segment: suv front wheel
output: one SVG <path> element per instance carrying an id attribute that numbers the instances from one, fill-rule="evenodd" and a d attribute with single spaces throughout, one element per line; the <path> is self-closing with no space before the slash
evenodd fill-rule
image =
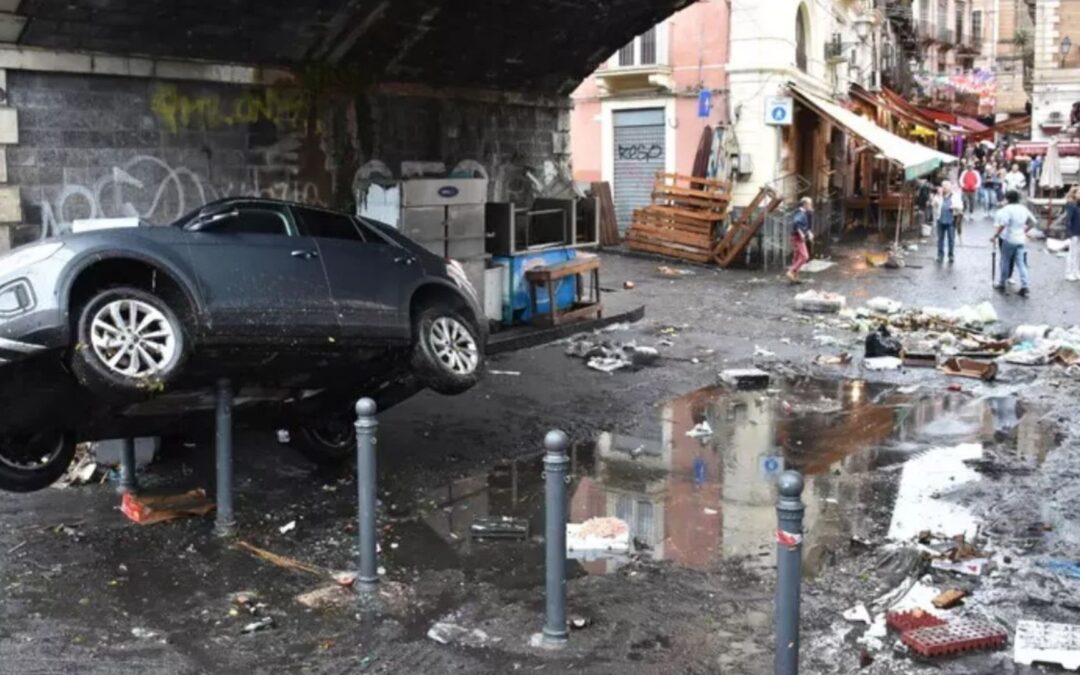
<path id="1" fill-rule="evenodd" d="M 444 395 L 454 395 L 462 393 L 473 387 L 480 379 L 484 363 L 482 345 L 476 326 L 457 309 L 441 307 L 429 307 L 417 314 L 413 325 L 414 344 L 411 362 L 414 373 L 427 388 Z"/>

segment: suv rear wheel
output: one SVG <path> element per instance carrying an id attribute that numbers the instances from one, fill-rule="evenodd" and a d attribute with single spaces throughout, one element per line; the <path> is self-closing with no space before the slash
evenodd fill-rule
<path id="1" fill-rule="evenodd" d="M 98 393 L 116 395 L 143 395 L 162 390 L 178 376 L 185 358 L 187 346 L 183 326 L 176 314 L 162 298 L 137 288 L 119 287 L 97 291 L 81 309 L 78 316 L 76 346 L 71 358 L 72 369 L 79 382 Z"/>
<path id="2" fill-rule="evenodd" d="M 451 395 L 459 394 L 471 388 L 479 381 L 485 361 L 477 329 L 472 321 L 465 317 L 461 311 L 453 308 L 436 306 L 424 309 L 416 316 L 413 329 L 414 343 L 411 362 L 415 374 L 424 385 L 440 394 Z"/>
<path id="3" fill-rule="evenodd" d="M 46 431 L 33 434 L 13 436 L 0 436 L 0 490 L 15 492 L 30 492 L 42 489 L 52 484 L 65 473 L 75 454 L 75 444 L 70 435 L 59 431 Z"/>
<path id="4" fill-rule="evenodd" d="M 355 454 L 356 448 L 355 426 L 347 414 L 340 417 L 333 417 L 296 427 L 292 431 L 290 444 L 314 463 L 331 465 L 345 462 Z"/>

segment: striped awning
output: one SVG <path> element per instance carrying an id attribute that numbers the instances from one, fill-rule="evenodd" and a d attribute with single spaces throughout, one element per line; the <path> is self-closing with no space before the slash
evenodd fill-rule
<path id="1" fill-rule="evenodd" d="M 958 162 L 957 158 L 900 137 L 879 126 L 874 122 L 823 98 L 800 89 L 797 84 L 791 83 L 789 88 L 794 96 L 807 106 L 876 148 L 884 157 L 903 168 L 906 180 L 912 180 L 931 173 L 943 165 Z"/>

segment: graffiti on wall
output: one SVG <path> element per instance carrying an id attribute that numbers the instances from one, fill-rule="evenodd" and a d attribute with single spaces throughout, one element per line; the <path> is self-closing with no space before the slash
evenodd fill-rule
<path id="1" fill-rule="evenodd" d="M 638 143 L 636 144 L 624 145 L 620 144 L 617 149 L 618 157 L 619 160 L 637 161 L 649 161 L 663 157 L 663 147 L 655 143 L 652 144 Z"/>
<path id="2" fill-rule="evenodd" d="M 151 108 L 160 123 L 169 131 L 173 133 L 188 129 L 207 130 L 220 129 L 236 125 L 270 122 L 282 128 L 301 129 L 307 124 L 310 108 L 310 99 L 302 90 L 276 87 L 254 90 L 226 99 L 216 94 L 206 94 L 193 96 L 182 93 L 176 85 L 158 85 L 151 99 Z"/>
<path id="3" fill-rule="evenodd" d="M 135 217 L 161 224 L 168 223 L 209 202 L 227 196 L 254 196 L 325 205 L 317 183 L 299 179 L 292 171 L 273 166 L 252 167 L 242 172 L 239 180 L 216 182 L 209 181 L 197 171 L 184 166 L 175 166 L 154 155 L 137 155 L 122 164 L 103 170 L 100 178 L 91 184 L 64 184 L 54 198 L 41 200 L 41 238 L 70 232 L 72 224 L 77 219 Z"/>

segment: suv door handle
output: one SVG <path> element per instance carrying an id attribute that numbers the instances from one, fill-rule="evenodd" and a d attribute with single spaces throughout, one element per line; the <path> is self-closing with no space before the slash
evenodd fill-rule
<path id="1" fill-rule="evenodd" d="M 416 259 L 411 256 L 406 255 L 404 256 L 399 256 L 394 258 L 394 262 L 398 264 L 407 265 L 411 265 L 415 263 Z"/>
<path id="2" fill-rule="evenodd" d="M 299 258 L 307 260 L 310 260 L 318 257 L 318 253 L 314 251 L 308 250 L 295 250 L 291 252 L 291 256 L 295 258 Z"/>

